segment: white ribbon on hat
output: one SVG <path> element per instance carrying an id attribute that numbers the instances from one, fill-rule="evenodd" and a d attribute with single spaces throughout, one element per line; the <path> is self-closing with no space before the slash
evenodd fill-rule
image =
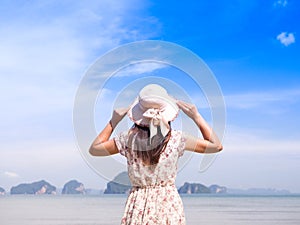
<path id="1" fill-rule="evenodd" d="M 153 108 L 150 108 L 143 113 L 143 117 L 150 119 L 149 130 L 150 128 L 150 142 L 151 142 L 152 137 L 157 134 L 157 127 L 160 126 L 161 132 L 163 136 L 166 136 L 169 131 L 169 127 L 168 123 L 164 120 L 161 114 L 162 112 L 162 110 Z"/>

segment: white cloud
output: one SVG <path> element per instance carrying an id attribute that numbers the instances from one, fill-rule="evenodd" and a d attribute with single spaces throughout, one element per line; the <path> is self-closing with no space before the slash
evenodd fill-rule
<path id="1" fill-rule="evenodd" d="M 285 188 L 290 190 L 299 192 L 300 183 L 296 182 L 298 175 L 295 171 L 299 171 L 299 164 L 300 142 L 296 136 L 290 135 L 289 137 L 273 136 L 273 131 L 266 128 L 256 127 L 249 128 L 249 127 L 227 125 L 226 135 L 223 141 L 223 151 L 217 157 L 213 164 L 203 173 L 196 173 L 195 171 L 199 172 L 201 160 L 204 155 L 193 155 L 192 159 L 178 175 L 178 180 L 181 184 L 186 181 L 187 177 L 194 182 L 198 181 L 203 183 L 211 184 L 215 183 L 222 184 L 228 187 L 233 187 L 237 188 L 242 184 L 245 188 L 254 187 L 262 187 L 266 186 L 274 188 L 283 188 L 281 180 L 285 180 Z M 192 174 L 190 171 L 194 171 Z"/>
<path id="2" fill-rule="evenodd" d="M 224 151 L 233 152 L 238 152 L 242 154 L 252 154 L 267 155 L 273 152 L 280 153 L 286 150 L 286 154 L 295 155 L 300 153 L 300 141 L 295 138 L 286 139 L 288 138 L 277 138 L 271 135 L 271 131 L 260 129 L 262 128 L 243 128 L 229 125 L 226 129 L 226 134 L 224 140 Z"/>
<path id="3" fill-rule="evenodd" d="M 277 90 L 262 92 L 238 93 L 240 94 L 228 95 L 224 96 L 225 98 L 226 107 L 228 108 L 243 109 L 253 109 L 258 108 L 263 110 L 267 107 L 274 106 L 278 106 L 279 109 L 282 104 L 286 105 L 284 106 L 290 105 L 299 102 L 300 96 L 300 89 L 296 89 L 292 90 Z"/>
<path id="4" fill-rule="evenodd" d="M 291 44 L 295 43 L 295 37 L 293 33 L 291 33 L 283 32 L 279 34 L 276 38 L 279 42 L 285 46 L 289 46 Z"/>
<path id="5" fill-rule="evenodd" d="M 53 115 L 57 114 L 59 118 L 71 117 L 71 113 L 75 94 L 78 84 L 87 67 L 96 57 L 126 41 L 133 41 L 140 38 L 142 33 L 143 38 L 148 38 L 155 33 L 155 29 L 148 32 L 147 27 L 154 26 L 157 21 L 145 18 L 136 13 L 145 7 L 143 1 L 131 0 L 124 2 L 104 0 L 106 1 L 91 1 L 87 3 L 75 2 L 68 2 L 38 1 L 31 4 L 21 3 L 16 7 L 15 3 L 11 2 L 3 6 L 7 8 L 7 14 L 0 15 L 0 25 L 4 28 L 0 30 L 0 98 L 1 104 L 0 121 L 5 135 L 16 133 L 11 130 L 28 130 L 29 127 L 24 127 L 23 121 L 38 120 L 44 120 L 41 129 L 47 130 L 46 120 L 49 124 L 53 124 Z M 15 12 L 16 8 L 18 13 L 12 15 L 9 11 Z M 133 15 L 136 20 L 132 21 Z M 139 22 L 144 21 L 143 25 Z"/>
<path id="6" fill-rule="evenodd" d="M 6 188 L 4 189 L 9 190 L 11 186 L 14 186 L 20 183 L 26 183 L 44 179 L 58 187 L 62 187 L 69 179 L 75 178 L 83 181 L 87 187 L 99 187 L 99 184 L 105 183 L 105 181 L 95 174 L 91 168 L 89 168 L 78 150 L 74 140 L 60 139 L 45 139 L 41 140 L 30 140 L 24 141 L 22 140 L 13 145 L 6 144 L 2 144 L 4 149 L 9 149 L 9 151 L 1 150 L 0 165 L 0 171 L 6 171 L 4 172 L 0 172 L 1 184 L 0 186 Z"/>
<path id="7" fill-rule="evenodd" d="M 5 172 L 7 176 L 19 176 L 16 174 L 22 175 L 21 173 L 26 170 L 33 172 L 33 171 L 38 172 L 39 168 L 43 170 L 52 166 L 56 165 L 65 168 L 74 161 L 78 161 L 79 152 L 77 150 L 75 143 L 71 138 L 70 140 L 64 139 L 55 138 L 49 139 L 45 138 L 41 140 L 21 140 L 17 143 L 12 146 L 10 146 L 9 151 L 2 151 L 0 160 L 1 164 L 1 168 L 4 167 L 8 168 L 13 166 L 15 172 Z M 9 144 L 3 144 L 4 148 L 8 149 Z"/>
<path id="8" fill-rule="evenodd" d="M 286 0 L 278 0 L 274 2 L 274 6 L 277 7 L 286 7 L 288 5 L 288 1 Z"/>
<path id="9" fill-rule="evenodd" d="M 82 1 L 45 1 L 20 1 L 16 3 L 12 1 L 7 1 L 1 5 L 0 26 L 4 29 L 0 29 L 0 99 L 1 105 L 0 120 L 1 126 L 0 133 L 1 145 L 0 170 L 7 171 L 6 176 L 15 176 L 10 170 L 20 174 L 19 179 L 25 179 L 37 173 L 35 168 L 39 168 L 41 174 L 51 166 L 61 164 L 64 170 L 68 165 L 66 162 L 74 161 L 73 165 L 83 160 L 74 151 L 73 140 L 66 144 L 63 138 L 73 138 L 72 121 L 72 108 L 77 87 L 89 64 L 107 51 L 123 43 L 154 37 L 159 31 L 159 22 L 154 18 L 145 16 L 143 11 L 147 8 L 145 1 L 133 0 L 123 1 L 111 0 L 80 2 Z M 60 171 L 56 171 L 53 177 L 58 175 Z M 3 172 L 0 177 L 5 177 Z M 26 140 L 32 141 L 26 144 Z M 52 142 L 56 142 L 55 147 Z"/>
<path id="10" fill-rule="evenodd" d="M 132 64 L 116 73 L 116 77 L 134 76 L 138 76 L 145 73 L 151 73 L 157 70 L 167 67 L 168 65 L 162 63 L 148 62 L 142 62 L 140 63 Z"/>
<path id="11" fill-rule="evenodd" d="M 9 171 L 5 171 L 4 173 L 3 171 L 3 175 L 6 177 L 11 178 L 16 178 L 20 176 L 17 174 L 17 173 Z"/>

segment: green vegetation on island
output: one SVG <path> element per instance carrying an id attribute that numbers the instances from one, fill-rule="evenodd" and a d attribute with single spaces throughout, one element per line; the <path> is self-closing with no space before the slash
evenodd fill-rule
<path id="1" fill-rule="evenodd" d="M 76 180 L 72 180 L 68 182 L 64 185 L 62 192 L 62 194 L 85 194 L 86 192 L 86 191 L 83 184 L 79 182 Z"/>
<path id="2" fill-rule="evenodd" d="M 35 195 L 48 194 L 56 194 L 56 187 L 47 182 L 43 180 L 40 181 L 31 183 L 26 183 L 20 184 L 11 188 L 10 193 L 10 194 L 14 195 L 15 194 L 31 194 Z"/>
<path id="3" fill-rule="evenodd" d="M 129 179 L 128 174 L 127 172 L 123 172 L 119 174 L 113 179 L 114 180 L 107 183 L 107 187 L 104 192 L 104 194 L 123 194 L 128 193 L 131 187 L 131 184 Z"/>
<path id="4" fill-rule="evenodd" d="M 210 193 L 210 189 L 205 186 L 201 184 L 195 183 L 189 183 L 185 182 L 184 185 L 179 188 L 178 191 L 181 194 L 191 194 L 206 193 Z"/>

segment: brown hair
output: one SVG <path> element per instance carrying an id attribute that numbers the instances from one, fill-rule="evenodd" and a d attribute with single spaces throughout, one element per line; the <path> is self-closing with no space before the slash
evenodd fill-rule
<path id="1" fill-rule="evenodd" d="M 166 136 L 163 136 L 161 132 L 160 127 L 158 127 L 157 134 L 153 136 L 151 140 L 150 139 L 150 131 L 149 127 L 143 127 L 136 124 L 135 123 L 131 129 L 130 128 L 129 135 L 129 148 L 136 152 L 138 158 L 141 158 L 144 163 L 147 164 L 153 165 L 158 163 L 161 154 L 164 150 L 166 147 L 171 135 L 171 128 L 170 130 Z M 169 125 L 170 127 L 170 122 Z"/>

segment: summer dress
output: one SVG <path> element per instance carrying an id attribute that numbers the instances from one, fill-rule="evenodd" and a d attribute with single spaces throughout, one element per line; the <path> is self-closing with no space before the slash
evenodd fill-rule
<path id="1" fill-rule="evenodd" d="M 165 149 L 161 154 L 158 164 L 154 165 L 144 165 L 141 159 L 138 159 L 134 151 L 130 151 L 127 147 L 128 137 L 128 132 L 124 132 L 115 137 L 115 141 L 121 155 L 127 157 L 128 173 L 132 186 L 132 187 L 127 200 L 124 214 L 120 225 L 185 225 L 185 219 L 183 205 L 175 184 L 175 180 L 177 172 L 177 162 L 179 157 L 183 155 L 185 145 L 185 141 L 182 135 L 181 131 L 172 130 L 170 139 Z"/>

